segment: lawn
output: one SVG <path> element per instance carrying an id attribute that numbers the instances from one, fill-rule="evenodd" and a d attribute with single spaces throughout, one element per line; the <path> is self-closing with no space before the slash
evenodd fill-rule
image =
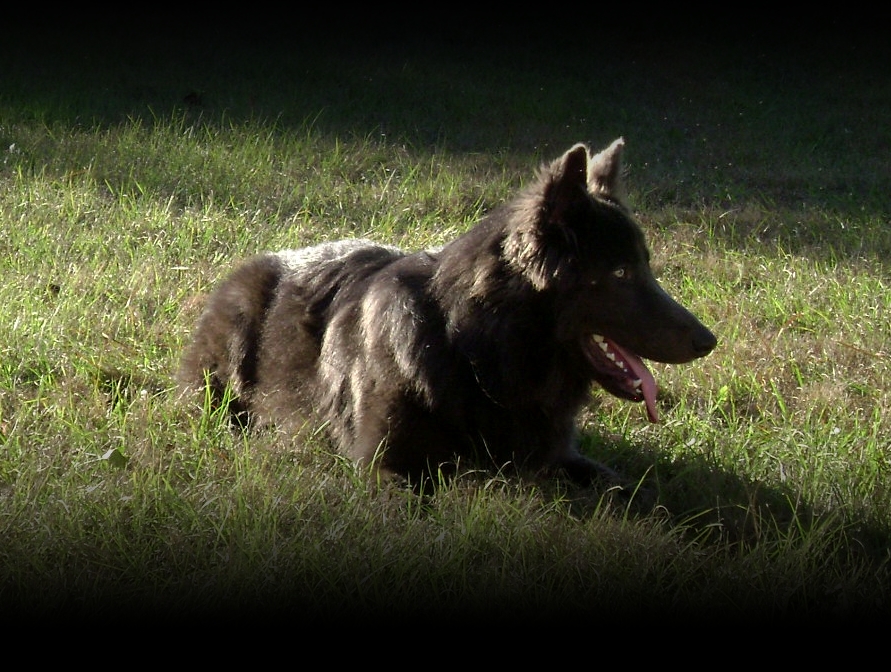
<path id="1" fill-rule="evenodd" d="M 773 33 L 671 40 L 652 28 L 647 33 L 541 44 L 505 35 L 487 41 L 471 30 L 421 36 L 347 36 L 173 35 L 88 40 L 73 34 L 31 45 L 15 40 L 0 50 L 0 603 L 7 615 L 284 613 L 338 617 L 363 613 L 511 616 L 661 614 L 874 617 L 891 609 L 891 291 L 887 260 L 891 251 L 891 81 L 883 42 L 847 37 L 832 43 Z M 585 450 L 645 486 L 654 499 L 616 502 L 603 492 L 491 473 L 470 473 L 422 497 L 396 486 L 379 487 L 335 454 L 321 432 L 303 442 L 273 431 L 236 433 L 214 414 L 195 414 L 178 400 L 171 377 L 208 293 L 236 262 L 256 252 L 357 235 L 417 249 L 452 239 L 530 180 L 538 166 L 581 140 L 599 148 L 625 137 L 629 199 L 647 234 L 659 282 L 717 333 L 720 345 L 711 356 L 688 365 L 651 365 L 660 387 L 661 424 L 647 424 L 644 409 L 595 390 L 581 420 Z"/>

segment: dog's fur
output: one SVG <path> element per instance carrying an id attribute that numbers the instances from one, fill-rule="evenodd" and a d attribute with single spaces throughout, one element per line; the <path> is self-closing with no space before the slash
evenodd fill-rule
<path id="1" fill-rule="evenodd" d="M 498 467 L 510 464 L 533 470 L 562 470 L 582 484 L 610 472 L 578 452 L 576 420 L 595 381 L 616 396 L 645 402 L 651 419 L 656 420 L 655 383 L 639 357 L 670 363 L 683 363 L 708 354 L 717 345 L 713 334 L 662 290 L 651 273 L 646 243 L 624 200 L 621 182 L 621 138 L 596 156 L 580 143 L 542 170 L 537 180 L 516 198 L 440 249 L 412 253 L 364 240 L 347 240 L 254 257 L 239 268 L 212 294 L 181 366 L 180 383 L 190 389 L 210 389 L 217 404 L 231 397 L 232 417 L 243 424 L 322 425 L 345 456 L 416 480 L 462 460 L 488 459 Z"/>

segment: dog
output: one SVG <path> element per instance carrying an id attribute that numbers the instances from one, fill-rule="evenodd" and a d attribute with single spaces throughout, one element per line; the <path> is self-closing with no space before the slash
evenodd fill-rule
<path id="1" fill-rule="evenodd" d="M 385 474 L 415 481 L 452 474 L 460 462 L 561 474 L 582 485 L 617 476 L 611 469 L 580 453 L 577 420 L 595 382 L 617 397 L 644 403 L 650 421 L 657 421 L 656 382 L 642 359 L 681 364 L 705 356 L 717 346 L 716 336 L 661 288 L 650 269 L 647 242 L 626 201 L 622 175 L 622 137 L 595 155 L 581 143 L 540 169 L 536 179 L 512 200 L 495 209 L 465 233 L 440 248 L 412 253 L 364 239 L 341 240 L 301 249 L 261 254 L 243 263 L 211 294 L 177 374 L 182 388 L 209 394 L 216 405 L 226 404 L 233 420 L 242 426 L 275 425 L 297 432 L 302 426 L 323 426 L 340 453 Z"/>

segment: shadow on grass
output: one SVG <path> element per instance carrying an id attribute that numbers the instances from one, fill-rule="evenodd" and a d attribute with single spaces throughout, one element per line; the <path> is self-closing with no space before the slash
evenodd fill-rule
<path id="1" fill-rule="evenodd" d="M 595 484 L 589 487 L 576 486 L 561 478 L 537 481 L 546 495 L 566 502 L 571 515 L 580 519 L 600 513 L 606 498 L 617 511 L 639 520 L 653 516 L 683 530 L 691 540 L 744 553 L 761 544 L 793 544 L 807 539 L 808 535 L 829 534 L 838 542 L 835 551 L 850 558 L 880 566 L 887 563 L 891 549 L 891 524 L 878 514 L 816 508 L 792 488 L 753 480 L 728 470 L 706 454 L 694 453 L 680 457 L 670 457 L 660 446 L 588 432 L 583 438 L 584 450 L 596 459 L 605 461 L 620 474 L 627 486 L 611 496 L 608 484 Z M 103 369 L 97 373 L 96 383 L 112 409 L 146 394 L 161 395 L 171 387 L 149 377 L 116 369 Z M 488 480 L 494 472 L 484 469 L 467 471 L 471 480 Z"/>
<path id="2" fill-rule="evenodd" d="M 825 21 L 819 31 L 799 22 L 794 32 L 741 25 L 729 36 L 724 25 L 689 25 L 684 21 L 655 19 L 572 39 L 542 39 L 540 23 L 518 18 L 484 28 L 443 21 L 434 31 L 389 21 L 346 24 L 300 32 L 240 29 L 236 34 L 184 30 L 144 36 L 67 32 L 36 42 L 15 34 L 0 57 L 0 109 L 10 121 L 34 119 L 78 127 L 110 126 L 141 118 L 147 125 L 175 114 L 223 127 L 256 119 L 281 129 L 304 129 L 310 122 L 315 131 L 335 137 L 368 137 L 394 144 L 452 152 L 518 153 L 551 159 L 579 140 L 599 145 L 623 134 L 628 141 L 633 187 L 655 201 L 685 206 L 759 199 L 768 206 L 800 206 L 803 202 L 853 215 L 884 214 L 890 179 L 882 161 L 889 147 L 887 41 Z M 14 125 L 0 123 L 0 147 L 16 145 Z"/>
<path id="3" fill-rule="evenodd" d="M 245 447 L 252 468 L 224 474 L 232 492 L 204 501 L 208 485 L 189 468 L 180 487 L 138 489 L 124 498 L 116 488 L 80 489 L 64 502 L 66 525 L 44 540 L 35 556 L 30 526 L 9 526 L 4 553 L 6 586 L 0 583 L 0 600 L 14 612 L 64 618 L 100 613 L 110 616 L 247 619 L 265 617 L 327 621 L 385 613 L 394 618 L 472 619 L 536 623 L 573 613 L 590 618 L 686 615 L 693 617 L 802 616 L 810 618 L 882 613 L 888 603 L 887 556 L 891 535 L 886 522 L 815 509 L 790 490 L 745 479 L 699 455 L 671 460 L 657 445 L 586 434 L 585 449 L 606 461 L 651 494 L 605 500 L 605 488 L 580 488 L 555 478 L 531 483 L 502 474 L 471 472 L 443 490 L 419 497 L 407 488 L 377 490 L 363 472 L 321 450 L 305 451 L 274 433 L 256 432 Z M 158 384 L 122 371 L 106 370 L 96 382 L 114 408 Z M 141 479 L 147 467 L 136 458 L 104 478 Z M 44 505 L 57 509 L 63 505 L 51 497 Z M 93 513 L 102 533 L 90 528 Z M 229 515 L 241 505 L 246 515 Z"/>
<path id="4" fill-rule="evenodd" d="M 585 437 L 590 451 L 600 456 L 609 456 L 609 461 L 628 481 L 631 498 L 616 500 L 623 514 L 635 519 L 644 519 L 655 515 L 683 532 L 686 538 L 709 547 L 720 547 L 731 556 L 746 554 L 759 547 L 780 551 L 809 545 L 815 552 L 825 553 L 827 565 L 852 564 L 875 568 L 877 575 L 887 573 L 891 541 L 891 523 L 878 514 L 816 507 L 793 488 L 745 478 L 719 465 L 701 452 L 673 459 L 657 446 L 592 434 Z M 603 492 L 571 488 L 567 498 L 570 512 L 581 518 L 599 512 Z"/>

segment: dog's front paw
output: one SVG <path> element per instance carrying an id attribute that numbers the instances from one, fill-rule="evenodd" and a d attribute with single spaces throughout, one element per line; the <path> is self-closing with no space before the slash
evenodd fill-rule
<path id="1" fill-rule="evenodd" d="M 570 480 L 582 486 L 603 485 L 610 487 L 617 485 L 621 486 L 624 482 L 619 473 L 607 466 L 582 455 L 577 454 L 560 461 L 556 466 L 558 470 L 563 472 Z"/>
<path id="2" fill-rule="evenodd" d="M 581 455 L 576 455 L 565 459 L 556 465 L 559 471 L 575 484 L 584 487 L 593 487 L 599 489 L 606 490 L 623 501 L 633 501 L 639 506 L 646 508 L 655 506 L 656 498 L 655 492 L 638 481 L 630 479 L 604 464 Z"/>

